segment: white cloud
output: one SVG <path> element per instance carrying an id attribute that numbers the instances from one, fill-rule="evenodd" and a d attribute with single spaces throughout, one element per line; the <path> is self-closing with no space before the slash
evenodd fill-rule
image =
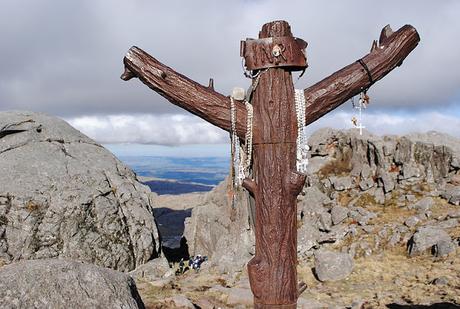
<path id="1" fill-rule="evenodd" d="M 112 144 L 125 143 L 164 145 L 217 144 L 230 142 L 228 133 L 192 115 L 172 114 L 155 115 L 151 114 L 137 114 L 132 115 L 85 116 L 67 119 L 70 124 L 99 143 L 108 143 Z M 394 134 L 400 135 L 415 132 L 425 132 L 433 130 L 446 133 L 460 138 L 460 118 L 453 115 L 444 114 L 437 112 L 422 112 L 411 115 L 369 112 L 365 112 L 363 116 L 363 123 L 367 130 L 377 135 Z M 321 127 L 330 127 L 338 129 L 349 129 L 353 127 L 351 121 L 353 113 L 344 111 L 338 111 L 330 114 L 307 127 L 306 132 L 310 134 Z"/>
<path id="2" fill-rule="evenodd" d="M 227 142 L 228 138 L 228 134 L 224 131 L 191 115 L 171 115 L 167 114 L 157 115 L 146 114 L 144 115 L 118 115 L 96 116 L 86 116 L 66 119 L 70 124 L 82 132 L 100 143 L 108 143 L 112 144 L 121 143 L 131 143 L 146 144 L 169 145 L 200 144 L 214 144 Z"/>
<path id="3" fill-rule="evenodd" d="M 392 134 L 401 135 L 416 132 L 421 132 L 436 131 L 445 133 L 460 138 L 460 118 L 455 115 L 445 114 L 438 112 L 425 111 L 427 112 L 420 112 L 409 115 L 405 114 L 393 114 L 381 112 L 372 112 L 363 114 L 363 124 L 367 130 L 377 135 L 387 135 Z M 307 132 L 310 134 L 316 130 L 323 127 L 330 127 L 338 129 L 347 129 L 354 128 L 350 120 L 355 114 L 343 111 L 339 111 L 328 115 L 307 127 Z"/>

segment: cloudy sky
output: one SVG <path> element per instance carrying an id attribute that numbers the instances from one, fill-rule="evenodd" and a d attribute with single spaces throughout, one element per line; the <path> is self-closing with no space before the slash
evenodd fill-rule
<path id="1" fill-rule="evenodd" d="M 44 112 L 64 118 L 80 130 L 100 142 L 107 144 L 131 143 L 153 145 L 223 144 L 228 142 L 228 134 L 190 115 L 171 104 L 136 80 L 124 82 L 119 77 L 123 70 L 122 57 L 132 45 L 139 46 L 162 62 L 200 83 L 206 84 L 210 77 L 214 77 L 216 90 L 228 95 L 234 86 L 248 87 L 249 81 L 242 76 L 239 42 L 247 37 L 256 37 L 261 26 L 268 21 L 283 19 L 290 22 L 294 35 L 308 41 L 307 53 L 310 65 L 304 77 L 296 83 L 296 88 L 305 88 L 364 55 L 369 51 L 372 40 L 378 38 L 381 28 L 388 24 L 395 30 L 407 23 L 416 27 L 421 37 L 421 42 L 400 67 L 373 86 L 369 92 L 372 102 L 364 117 L 364 123 L 368 129 L 377 134 L 438 130 L 460 137 L 460 6 L 460 0 L 368 1 L 364 0 L 298 1 L 251 0 L 225 1 L 81 0 L 77 1 L 41 0 L 0 0 L 0 110 L 28 110 Z M 353 111 L 350 103 L 343 106 L 312 125 L 309 131 L 322 126 L 350 128 Z M 112 146 L 120 150 L 124 146 Z"/>

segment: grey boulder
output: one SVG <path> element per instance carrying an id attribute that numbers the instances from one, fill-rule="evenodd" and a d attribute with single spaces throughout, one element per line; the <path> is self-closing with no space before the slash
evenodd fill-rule
<path id="1" fill-rule="evenodd" d="M 441 194 L 441 198 L 442 197 L 452 204 L 458 206 L 460 205 L 460 186 L 452 186 L 448 188 Z"/>
<path id="2" fill-rule="evenodd" d="M 129 276 L 120 272 L 105 268 L 70 260 L 46 259 L 17 262 L 0 268 L 0 307 L 5 309 L 22 308 L 30 308 L 43 309 L 52 308 L 56 309 L 65 308 L 108 308 L 133 309 L 144 308 L 144 305 L 138 293 L 134 280 Z"/>
<path id="3" fill-rule="evenodd" d="M 431 251 L 431 253 L 437 256 L 444 256 L 456 250 L 456 244 L 452 240 L 450 236 L 442 229 L 434 227 L 426 226 L 418 229 L 414 234 L 410 240 L 408 248 L 410 256 L 414 256 L 419 255 L 429 250 Z"/>
<path id="4" fill-rule="evenodd" d="M 315 253 L 315 271 L 317 278 L 321 281 L 335 281 L 345 279 L 352 272 L 354 264 L 353 259 L 350 254 L 346 253 L 339 253 L 330 251 L 320 250 Z"/>
<path id="5" fill-rule="evenodd" d="M 107 150 L 60 119 L 39 113 L 19 112 L 1 112 L 0 120 L 0 258 L 7 262 L 24 259 L 57 258 L 71 258 L 127 272 L 159 255 L 159 239 L 152 206 L 150 190 L 138 181 L 134 173 Z"/>

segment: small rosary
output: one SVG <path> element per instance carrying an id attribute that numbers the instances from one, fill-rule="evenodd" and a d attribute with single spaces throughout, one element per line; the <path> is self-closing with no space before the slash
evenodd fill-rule
<path id="1" fill-rule="evenodd" d="M 358 109 L 359 113 L 358 118 L 355 116 L 352 117 L 351 121 L 355 128 L 358 128 L 360 131 L 360 135 L 362 135 L 362 131 L 365 127 L 362 122 L 362 110 L 367 108 L 367 106 L 369 103 L 370 99 L 368 95 L 367 96 L 367 91 L 364 91 L 360 93 L 360 98 L 359 96 L 358 104 L 355 104 L 354 99 L 354 98 L 351 99 L 353 108 Z"/>

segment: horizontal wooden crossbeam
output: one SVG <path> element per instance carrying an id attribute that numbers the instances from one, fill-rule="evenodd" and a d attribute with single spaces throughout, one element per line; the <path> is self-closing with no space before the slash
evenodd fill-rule
<path id="1" fill-rule="evenodd" d="M 417 45 L 420 39 L 416 29 L 409 25 L 405 25 L 394 33 L 388 25 L 382 30 L 378 44 L 374 40 L 370 53 L 357 61 L 345 67 L 319 82 L 304 90 L 306 101 L 306 125 L 310 124 L 339 106 L 371 85 L 382 78 L 402 63 L 409 54 Z M 174 104 L 227 131 L 231 131 L 230 98 L 217 92 L 211 87 L 204 86 L 188 78 L 162 63 L 138 47 L 131 47 L 124 59 L 125 71 L 120 78 L 128 80 L 134 77 L 139 78 L 142 82 Z M 246 130 L 246 109 L 242 102 L 236 101 L 236 130 L 239 137 L 244 138 Z"/>

